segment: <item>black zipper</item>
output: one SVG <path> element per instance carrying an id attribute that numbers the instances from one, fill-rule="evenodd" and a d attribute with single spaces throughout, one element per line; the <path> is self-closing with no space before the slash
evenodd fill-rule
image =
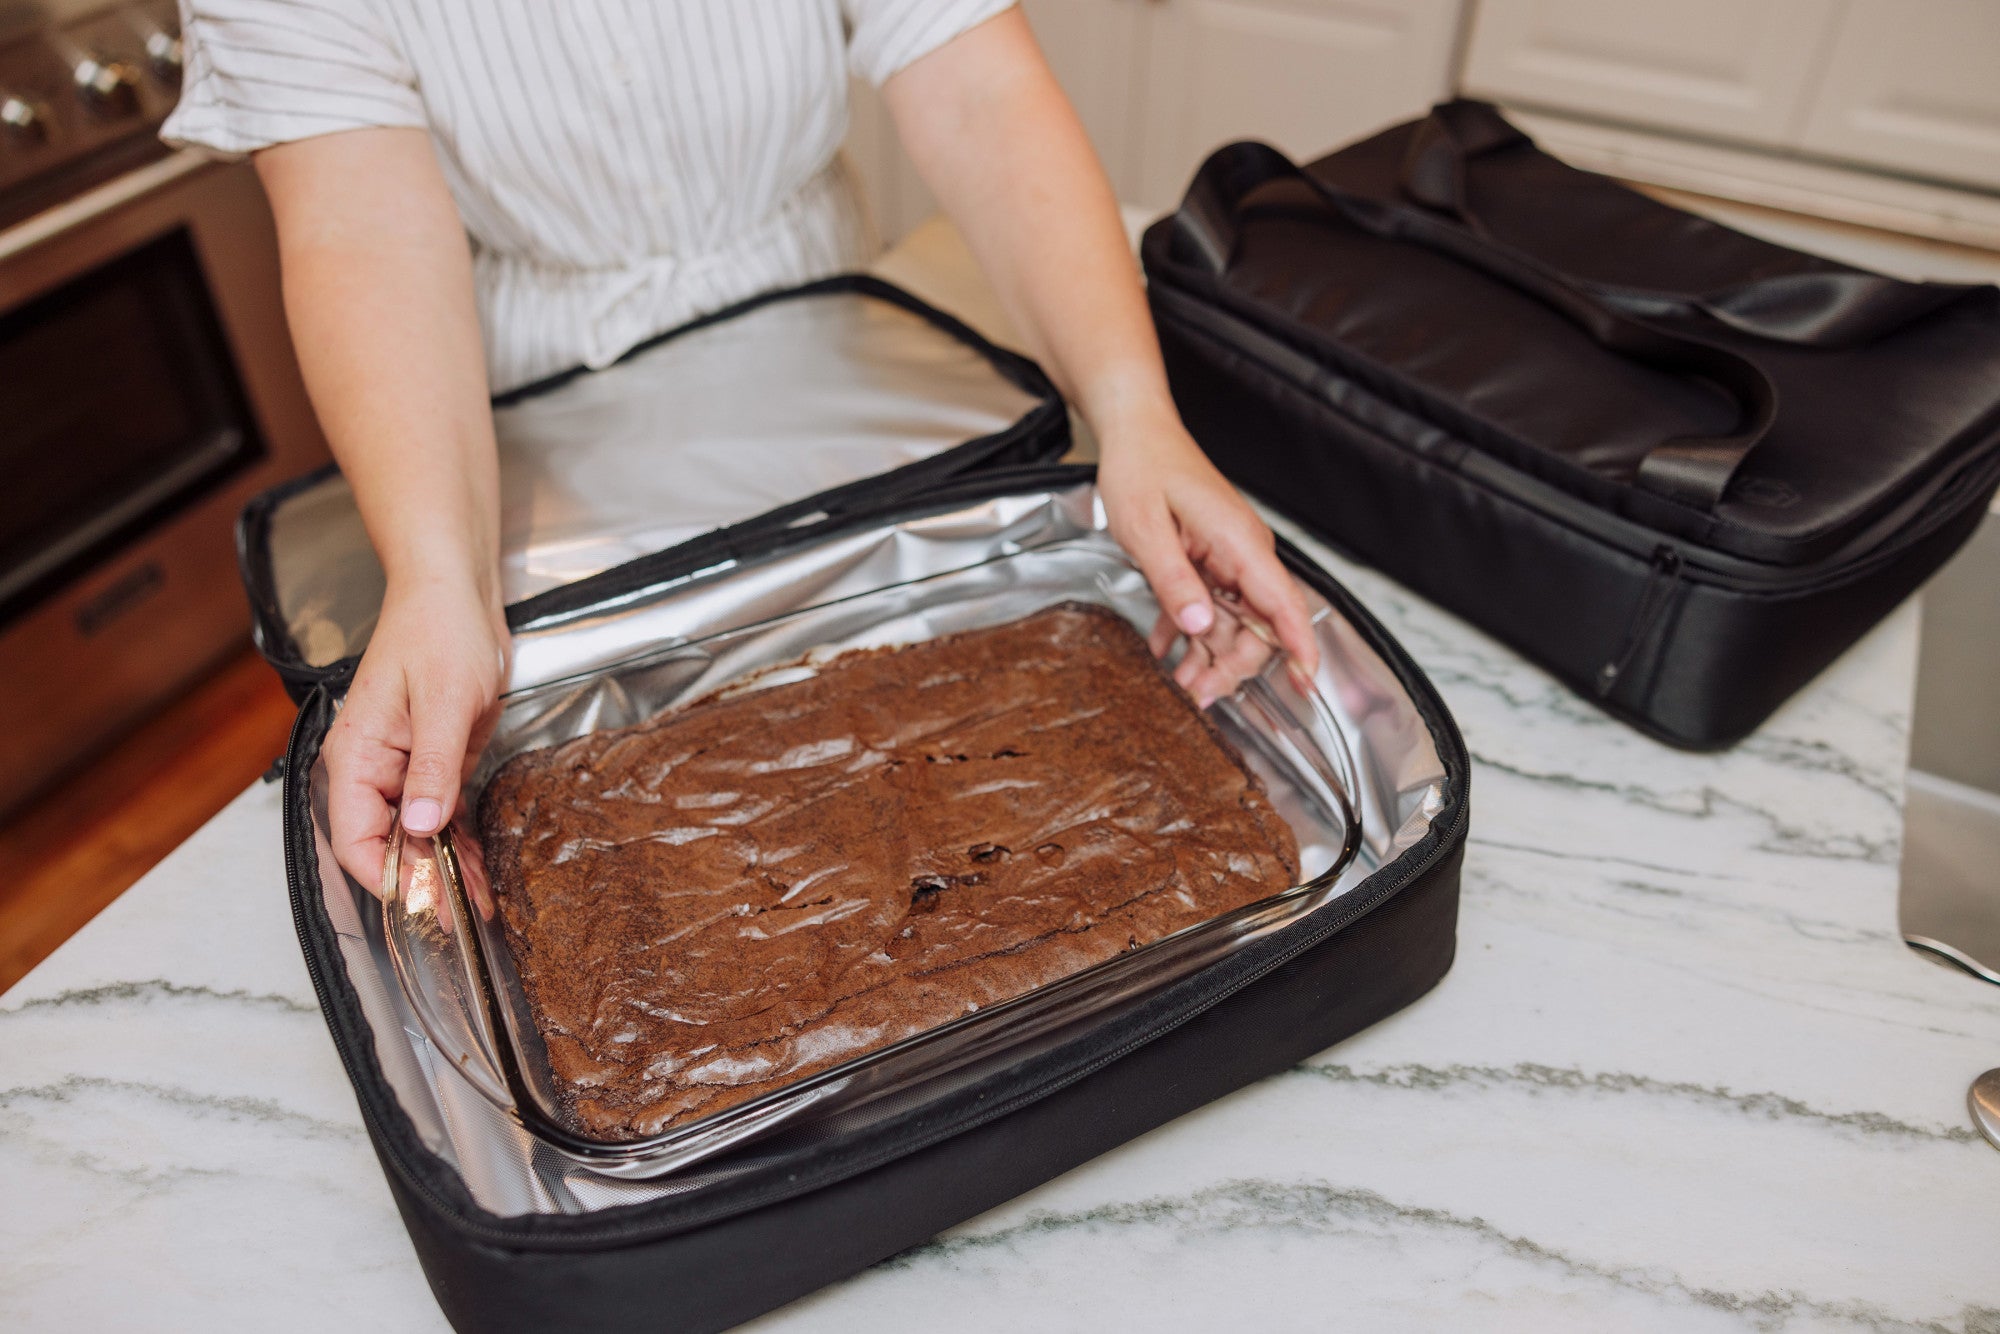
<path id="1" fill-rule="evenodd" d="M 1650 571 L 1630 618 L 1620 646 L 1595 675 L 1595 689 L 1600 698 L 1609 696 L 1641 648 L 1650 642 L 1656 627 L 1673 604 L 1682 573 L 1683 562 L 1680 551 L 1672 545 L 1662 544 L 1655 549 Z"/>
<path id="2" fill-rule="evenodd" d="M 1313 402 L 1338 415 L 1355 430 L 1499 494 L 1563 526 L 1650 563 L 1662 541 L 1660 531 L 1624 517 L 1521 470 L 1486 450 L 1463 445 L 1451 451 L 1404 441 L 1377 422 L 1361 418 L 1348 396 L 1330 392 L 1334 380 L 1393 415 L 1404 415 L 1359 380 L 1340 376 L 1282 341 L 1243 314 L 1177 288 L 1155 272 L 1150 289 L 1157 316 L 1252 361 Z M 1964 500 L 2000 480 L 2000 450 L 1964 465 L 1927 496 L 1919 497 L 1914 521 L 1906 504 L 1869 524 L 1839 549 L 1813 561 L 1785 567 L 1759 561 L 1683 539 L 1676 540 L 1683 580 L 1727 589 L 1771 594 L 1798 593 L 1846 582 L 1887 564 L 1961 513 Z"/>
<path id="3" fill-rule="evenodd" d="M 674 1220 L 569 1228 L 566 1215 L 530 1215 L 531 1229 L 497 1226 L 466 1215 L 463 1204 L 442 1194 L 405 1162 L 365 1096 L 356 1103 L 373 1139 L 386 1150 L 380 1155 L 406 1186 L 461 1235 L 514 1249 L 567 1251 L 653 1240 L 676 1235 L 845 1180 L 980 1126 L 1070 1086 L 1193 1019 L 1315 947 L 1390 900 L 1430 870 L 1461 842 L 1469 814 L 1469 775 L 1462 736 L 1434 687 L 1372 616 L 1341 587 L 1280 538 L 1280 548 L 1291 564 L 1388 658 L 1428 724 L 1440 730 L 1448 793 L 1455 778 L 1458 794 L 1424 839 L 1429 849 L 1358 902 L 1270 960 L 1215 993 L 1187 1005 L 1083 1065 L 924 1133 L 884 1146 L 823 1181 L 801 1184 L 795 1177 L 744 1197 L 728 1199 L 709 1213 Z M 284 799 L 284 857 L 295 925 L 312 986 L 344 1069 L 357 1089 L 373 1089 L 335 1017 L 331 994 L 319 961 L 302 876 L 298 814 L 309 810 L 308 791 L 293 784 L 310 784 L 310 769 L 302 754 L 309 722 L 332 704 L 323 689 L 316 689 L 298 715 L 288 747 Z M 1055 468 L 1024 471 L 1087 474 L 1088 468 Z"/>
<path id="4" fill-rule="evenodd" d="M 1962 513 L 1966 498 L 1988 489 L 2000 475 L 2000 451 L 1976 466 L 1963 469 L 1927 498 L 1915 520 L 1901 511 L 1875 523 L 1847 546 L 1816 561 L 1795 566 L 1775 566 L 1683 541 L 1677 542 L 1682 580 L 1722 589 L 1771 595 L 1805 593 L 1850 582 L 1890 563 Z M 1622 518 L 1520 472 L 1484 454 L 1469 452 L 1458 473 L 1550 519 L 1626 553 L 1645 557 L 1650 564 L 1661 537 L 1657 531 Z"/>

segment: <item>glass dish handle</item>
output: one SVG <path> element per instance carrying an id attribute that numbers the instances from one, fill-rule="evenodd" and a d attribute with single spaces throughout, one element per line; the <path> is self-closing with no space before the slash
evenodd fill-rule
<path id="1" fill-rule="evenodd" d="M 471 914 L 474 910 L 460 874 L 455 840 L 449 827 L 430 837 L 407 834 L 397 817 L 392 824 L 385 853 L 381 891 L 390 961 L 419 1028 L 445 1061 L 482 1095 L 510 1113 L 516 1107 L 496 1051 L 491 994 Z"/>

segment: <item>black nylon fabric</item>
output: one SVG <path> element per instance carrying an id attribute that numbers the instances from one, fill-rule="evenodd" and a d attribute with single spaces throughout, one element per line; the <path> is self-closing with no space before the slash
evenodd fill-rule
<path id="1" fill-rule="evenodd" d="M 1758 362 L 1711 339 L 1690 337 L 1627 311 L 1627 293 L 1573 277 L 1493 235 L 1468 212 L 1453 220 L 1409 204 L 1391 204 L 1352 192 L 1314 172 L 1301 170 L 1269 146 L 1242 142 L 1217 153 L 1198 176 L 1187 201 L 1173 219 L 1174 238 L 1167 250 L 1191 252 L 1210 273 L 1225 273 L 1243 230 L 1234 215 L 1265 184 L 1305 185 L 1329 207 L 1329 221 L 1394 244 L 1399 250 L 1431 253 L 1498 282 L 1546 306 L 1607 351 L 1677 380 L 1707 381 L 1733 398 L 1733 424 L 1726 433 L 1676 436 L 1655 442 L 1631 469 L 1633 482 L 1644 491 L 1707 511 L 1720 502 L 1743 459 L 1769 436 L 1777 417 L 1778 387 Z M 1651 305 L 1671 310 L 1671 302 L 1649 294 Z M 1709 306 L 1692 300 L 1685 307 L 1706 312 Z M 1869 280 L 1896 290 L 1893 279 Z"/>
<path id="2" fill-rule="evenodd" d="M 1502 207 L 1523 195 L 1521 172 L 1539 175 L 1534 202 L 1561 205 L 1538 216 L 1536 226 L 1511 228 L 1527 242 L 1522 254 L 1558 256 L 1576 282 L 1638 316 L 1704 316 L 1761 339 L 1824 347 L 1864 346 L 1975 291 L 1973 285 L 1897 280 L 1766 243 L 1683 213 L 1695 225 L 1673 255 L 1657 256 L 1649 239 L 1602 228 L 1608 214 L 1642 230 L 1671 212 L 1635 192 L 1612 193 L 1588 175 L 1535 152 L 1532 141 L 1485 102 L 1461 100 L 1442 104 L 1412 128 L 1397 181 L 1403 194 L 1418 205 L 1448 214 L 1466 229 L 1503 247 L 1512 243 L 1487 223 L 1487 209 L 1473 187 L 1477 160 L 1512 149 L 1523 151 L 1513 168 L 1512 188 L 1491 201 Z M 1633 281 L 1588 276 L 1601 262 L 1638 276 Z M 1599 194 L 1584 216 L 1567 206 L 1578 189 Z M 1713 267 L 1706 273 L 1676 261 L 1699 257 Z M 1581 221 L 1590 225 L 1588 231 L 1564 231 Z"/>
<path id="3" fill-rule="evenodd" d="M 854 1133 L 785 1134 L 736 1152 L 748 1162 L 721 1190 L 576 1215 L 495 1216 L 478 1206 L 453 1168 L 426 1147 L 388 1084 L 321 900 L 309 778 L 333 716 L 340 678 L 322 679 L 308 694 L 286 756 L 286 866 L 298 935 L 326 1019 L 394 1198 L 440 1306 L 459 1331 L 701 1331 L 727 1328 L 894 1254 L 1189 1110 L 1284 1068 L 1414 1001 L 1442 979 L 1453 958 L 1460 869 L 1469 820 L 1469 759 L 1446 706 L 1404 651 L 1338 583 L 1286 543 L 1281 557 L 1340 611 L 1395 671 L 1426 721 L 1446 770 L 1446 804 L 1423 839 L 1334 903 L 1198 973 L 971 1084 L 911 1103 Z M 1077 486 L 1093 478 L 1089 467 L 1045 466 L 992 471 L 948 480 L 918 499 L 887 478 L 873 510 L 858 494 L 817 541 L 847 528 L 938 511 L 987 497 Z M 766 532 L 767 550 L 798 539 Z M 634 570 L 635 587 L 658 572 Z"/>
<path id="4" fill-rule="evenodd" d="M 1668 742 L 1701 746 L 1728 744 L 1747 735 L 1842 652 L 1897 607 L 1973 535 L 1995 490 L 1989 481 L 1975 503 L 1954 508 L 1941 525 L 1879 563 L 1852 567 L 1809 591 L 1790 594 L 1725 588 L 1688 581 L 1680 587 L 1671 617 L 1662 621 L 1649 647 L 1646 671 L 1604 703 L 1626 720 Z"/>

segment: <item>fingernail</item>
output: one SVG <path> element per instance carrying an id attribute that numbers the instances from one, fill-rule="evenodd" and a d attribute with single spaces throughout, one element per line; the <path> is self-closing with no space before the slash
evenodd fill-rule
<path id="1" fill-rule="evenodd" d="M 421 798 L 407 804 L 403 813 L 403 825 L 409 832 L 417 834 L 430 834 L 436 832 L 442 820 L 442 805 L 438 800 Z"/>
<path id="2" fill-rule="evenodd" d="M 1214 612 L 1205 602 L 1190 603 L 1179 612 L 1176 620 L 1183 633 L 1192 636 L 1204 633 L 1211 628 L 1214 622 Z"/>

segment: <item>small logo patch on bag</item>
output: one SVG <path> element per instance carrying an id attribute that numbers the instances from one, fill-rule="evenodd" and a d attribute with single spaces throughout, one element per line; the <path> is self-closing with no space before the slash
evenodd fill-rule
<path id="1" fill-rule="evenodd" d="M 1746 504 L 1775 509 L 1787 509 L 1797 504 L 1802 497 L 1799 491 L 1789 483 L 1773 478 L 1754 475 L 1742 475 L 1731 481 L 1727 493 L 1728 498 Z"/>

